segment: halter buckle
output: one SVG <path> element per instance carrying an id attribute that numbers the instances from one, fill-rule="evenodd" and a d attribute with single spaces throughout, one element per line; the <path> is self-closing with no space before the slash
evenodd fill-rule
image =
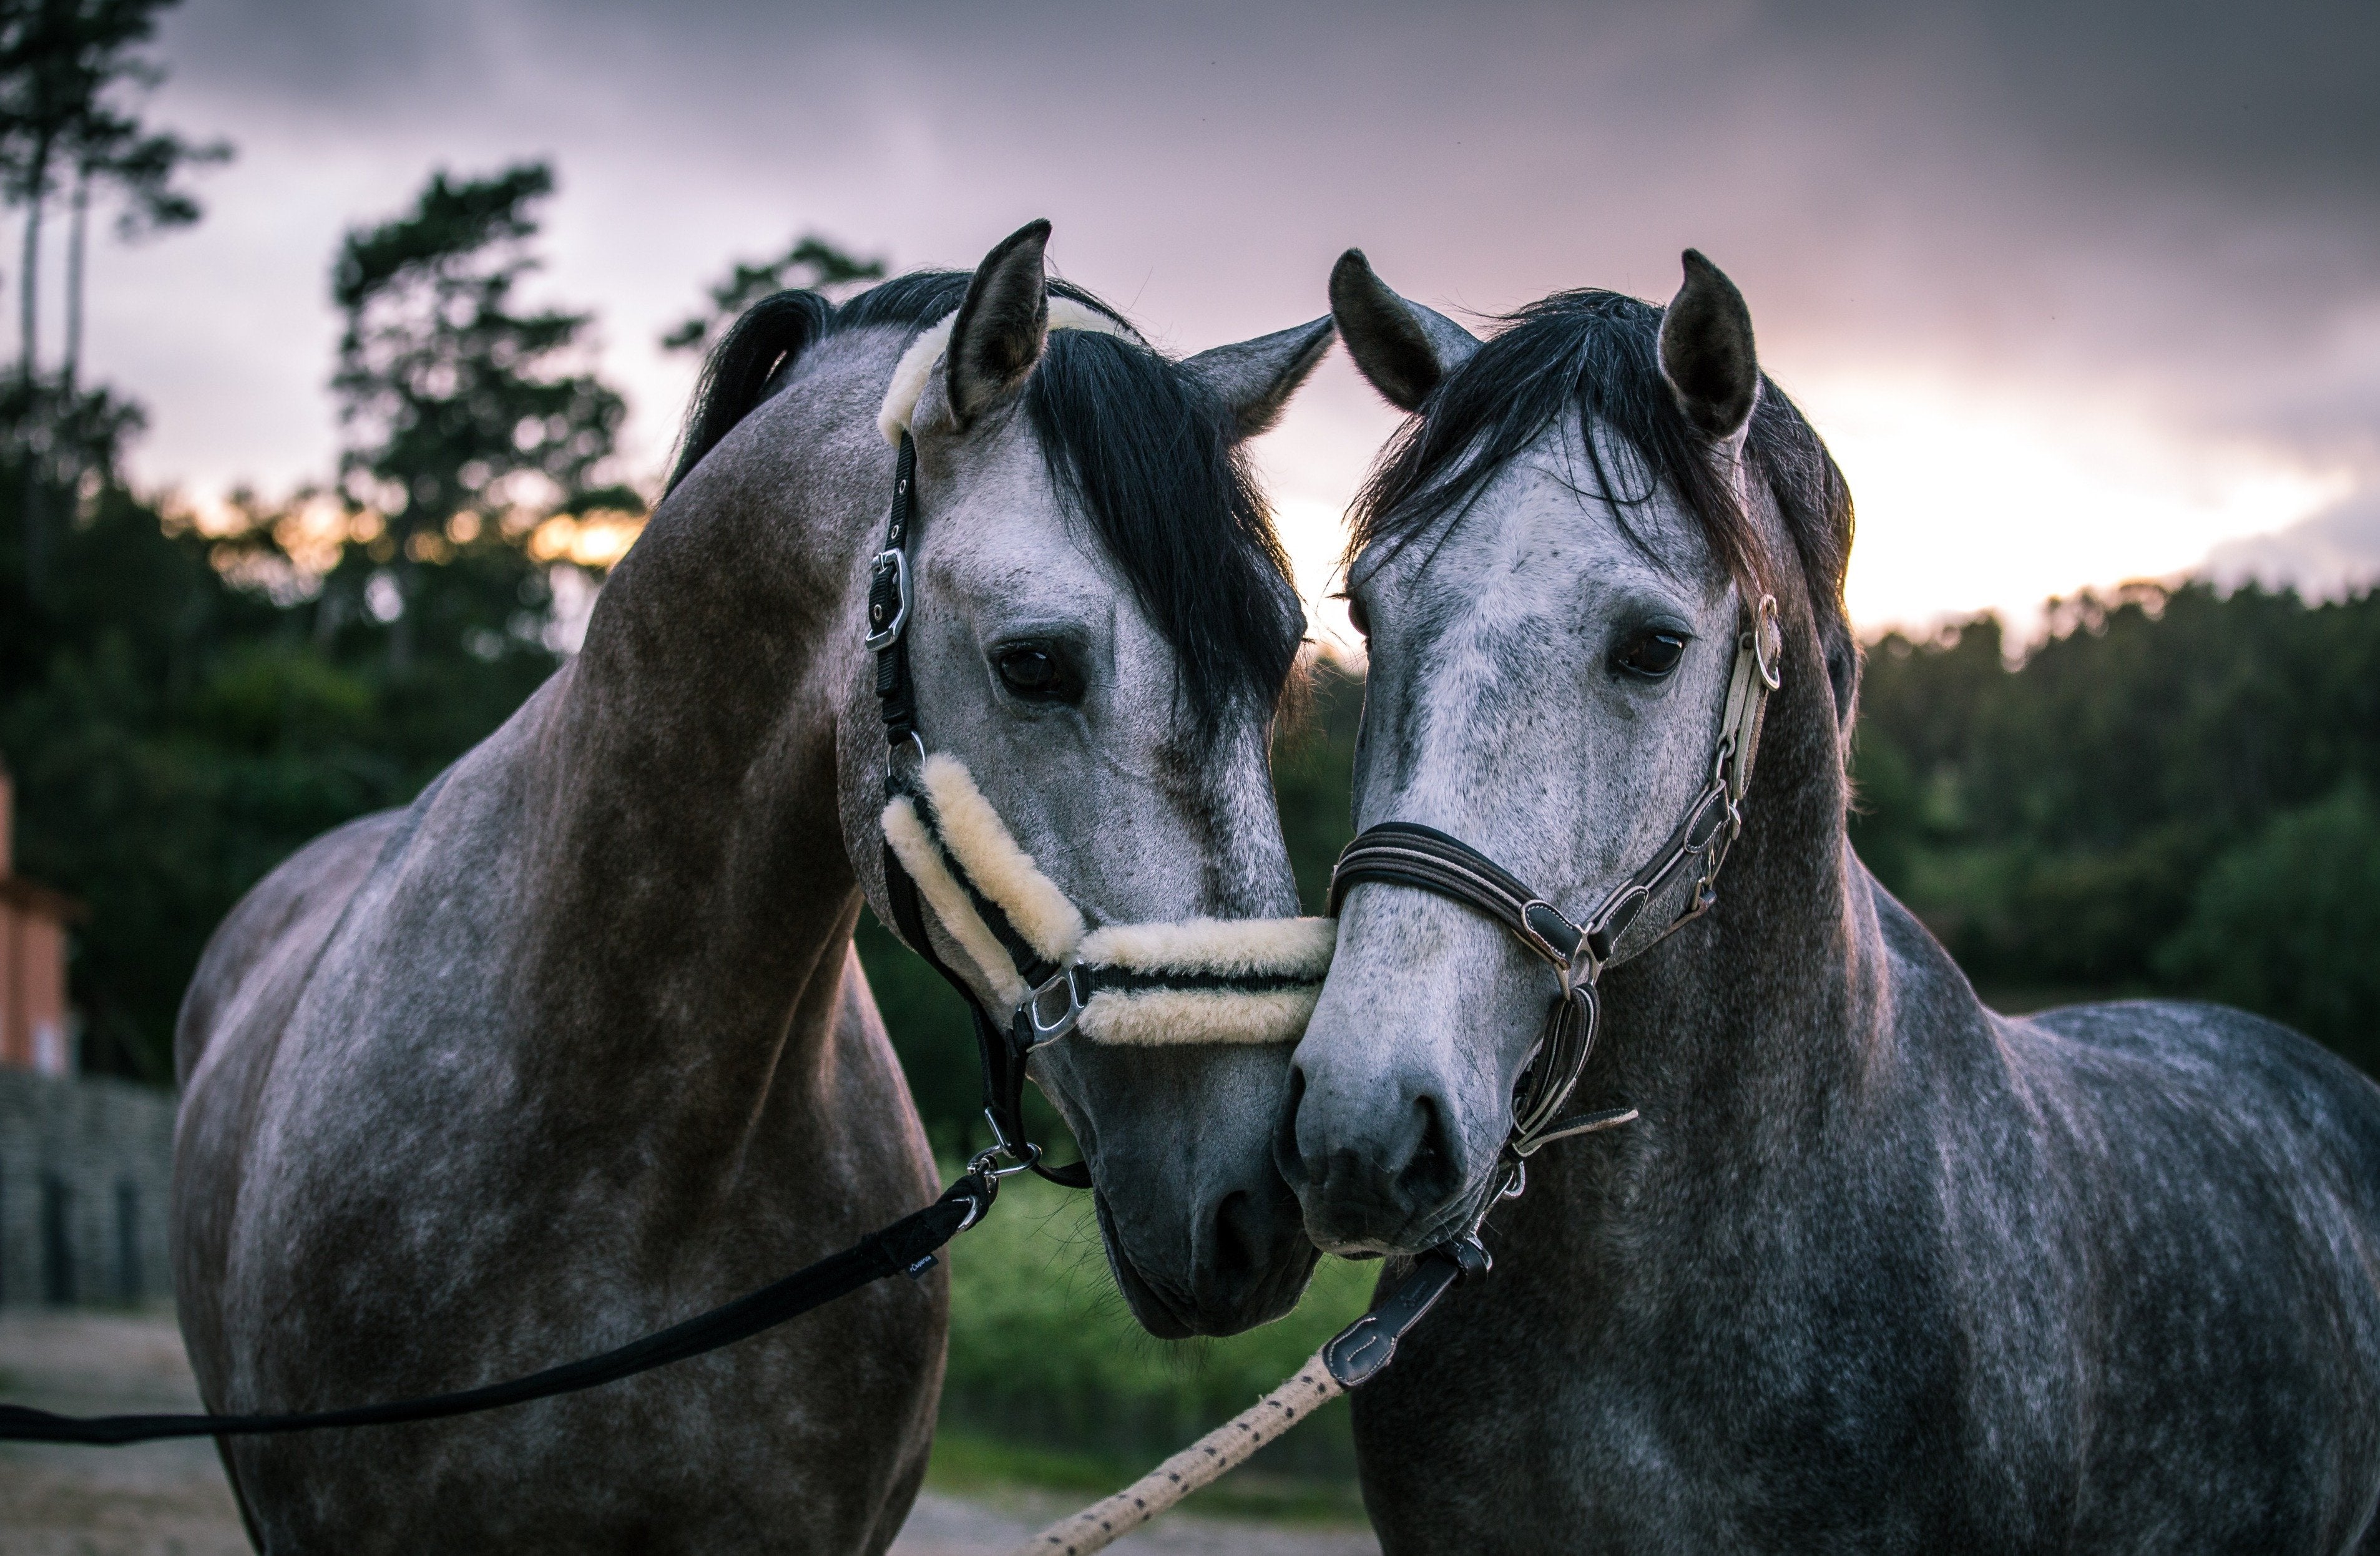
<path id="1" fill-rule="evenodd" d="M 869 651 L 880 652 L 899 640 L 911 615 L 910 578 L 906 552 L 896 547 L 880 552 L 874 561 L 868 595 L 868 630 L 864 642 Z"/>
<path id="2" fill-rule="evenodd" d="M 1062 968 L 1028 993 L 1018 1008 L 1032 1037 L 1027 1051 L 1062 1039 L 1075 1029 L 1088 997 L 1083 985 L 1087 979 L 1086 969 L 1078 964 Z M 1062 1002 L 1053 1006 L 1052 996 L 1058 996 Z"/>

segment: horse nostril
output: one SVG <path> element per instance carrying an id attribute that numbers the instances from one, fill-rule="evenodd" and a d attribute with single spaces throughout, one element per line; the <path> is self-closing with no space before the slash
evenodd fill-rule
<path id="1" fill-rule="evenodd" d="M 1274 1152 L 1276 1167 L 1283 1180 L 1293 1185 L 1307 1181 L 1297 1129 L 1299 1109 L 1306 1088 L 1306 1078 L 1302 1066 L 1292 1064 L 1285 1103 L 1276 1127 Z"/>
<path id="2" fill-rule="evenodd" d="M 1410 1157 L 1395 1175 L 1396 1197 L 1407 1207 L 1436 1206 L 1451 1197 L 1462 1185 L 1459 1164 L 1443 1108 L 1437 1098 L 1425 1091 L 1415 1097 L 1413 1103 L 1422 1121 Z"/>

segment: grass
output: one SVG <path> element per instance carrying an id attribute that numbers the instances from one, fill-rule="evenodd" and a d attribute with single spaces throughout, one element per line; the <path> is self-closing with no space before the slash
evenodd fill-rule
<path id="1" fill-rule="evenodd" d="M 1097 1495 L 1117 1489 L 1277 1386 L 1366 1306 L 1378 1267 L 1326 1258 L 1298 1308 L 1275 1323 L 1227 1339 L 1165 1342 L 1152 1338 L 1132 1319 L 1109 1273 L 1087 1198 L 1030 1179 L 1011 1179 L 990 1218 L 950 1247 L 953 1287 L 951 1357 L 932 1473 L 946 1487 L 1020 1483 Z M 1284 1517 L 1359 1517 L 1346 1405 L 1327 1406 L 1199 1501 L 1209 1509 Z"/>

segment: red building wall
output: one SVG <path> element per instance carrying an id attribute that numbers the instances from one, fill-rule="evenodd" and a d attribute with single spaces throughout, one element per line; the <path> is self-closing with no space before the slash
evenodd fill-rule
<path id="1" fill-rule="evenodd" d="M 63 923 L 39 902 L 25 902 L 24 882 L 0 880 L 0 1064 L 36 1069 L 47 1074 L 65 1074 L 68 1065 L 65 965 L 66 942 Z"/>
<path id="2" fill-rule="evenodd" d="M 76 914 L 76 906 L 64 895 L 13 875 L 13 790 L 5 769 L 0 769 L 0 1065 L 32 1069 L 61 1076 L 72 1069 L 66 978 L 66 925 Z"/>

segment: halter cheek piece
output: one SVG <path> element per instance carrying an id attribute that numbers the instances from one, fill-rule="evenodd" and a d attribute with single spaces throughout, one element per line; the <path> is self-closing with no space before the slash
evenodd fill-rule
<path id="1" fill-rule="evenodd" d="M 1560 1116 L 1591 1051 L 1600 1018 L 1597 982 L 1605 969 L 1641 952 L 1712 906 L 1718 870 L 1742 825 L 1742 800 L 1749 781 L 1767 695 L 1779 687 L 1780 642 L 1774 596 L 1762 596 L 1739 640 L 1710 777 L 1660 849 L 1579 924 L 1479 851 L 1445 833 L 1413 822 L 1389 821 L 1369 828 L 1346 846 L 1334 870 L 1330 905 L 1335 916 L 1350 888 L 1366 881 L 1402 884 L 1451 898 L 1496 918 L 1526 950 L 1553 966 L 1559 986 L 1539 1042 L 1514 1091 L 1514 1124 L 1507 1146 L 1517 1161 L 1553 1140 L 1625 1124 L 1637 1115 L 1630 1106 Z"/>
<path id="2" fill-rule="evenodd" d="M 915 601 L 909 559 L 915 515 L 916 452 L 909 423 L 929 375 L 949 343 L 948 318 L 919 334 L 896 367 L 878 423 L 896 450 L 895 486 L 883 545 L 873 564 L 868 592 L 867 648 L 876 655 L 875 682 L 889 747 L 882 869 L 898 934 L 965 999 L 977 1037 L 984 1080 L 984 1111 L 996 1144 L 971 1166 L 992 1176 L 1026 1168 L 1067 1187 L 1089 1185 L 1084 1164 L 1050 1167 L 1026 1136 L 1020 1111 L 1030 1053 L 1073 1034 L 1101 1045 L 1293 1042 L 1318 1001 L 1335 940 L 1335 919 L 1212 920 L 1096 927 L 1019 845 L 960 760 L 946 752 L 929 752 L 919 731 L 906 643 Z M 1137 339 L 1121 323 L 1066 297 L 1050 297 L 1050 327 L 1093 330 Z M 928 930 L 928 909 L 977 974 L 972 981 L 944 961 Z M 978 991 L 988 987 L 1008 1015 L 995 1022 Z M 991 1159 L 1002 1154 L 1018 1164 L 1002 1170 Z"/>
<path id="3" fill-rule="evenodd" d="M 1479 1232 L 1493 1206 L 1524 1191 L 1526 1159 L 1550 1141 L 1625 1124 L 1638 1117 L 1633 1105 L 1562 1115 L 1591 1052 L 1600 1016 L 1597 980 L 1610 966 L 1634 956 L 1713 906 L 1717 875 L 1737 834 L 1767 696 L 1780 686 L 1781 642 L 1774 597 L 1763 595 L 1739 639 L 1710 777 L 1659 850 L 1579 924 L 1470 845 L 1425 825 L 1390 821 L 1366 829 L 1343 850 L 1333 874 L 1330 904 L 1334 917 L 1351 887 L 1368 881 L 1410 886 L 1453 899 L 1486 914 L 1556 970 L 1558 987 L 1539 1039 L 1515 1088 L 1504 1180 L 1462 1233 L 1423 1252 L 1393 1292 L 1330 1342 L 1321 1353 L 1327 1369 L 1342 1388 L 1354 1388 L 1390 1365 L 1401 1340 L 1455 1282 L 1490 1267 Z"/>

